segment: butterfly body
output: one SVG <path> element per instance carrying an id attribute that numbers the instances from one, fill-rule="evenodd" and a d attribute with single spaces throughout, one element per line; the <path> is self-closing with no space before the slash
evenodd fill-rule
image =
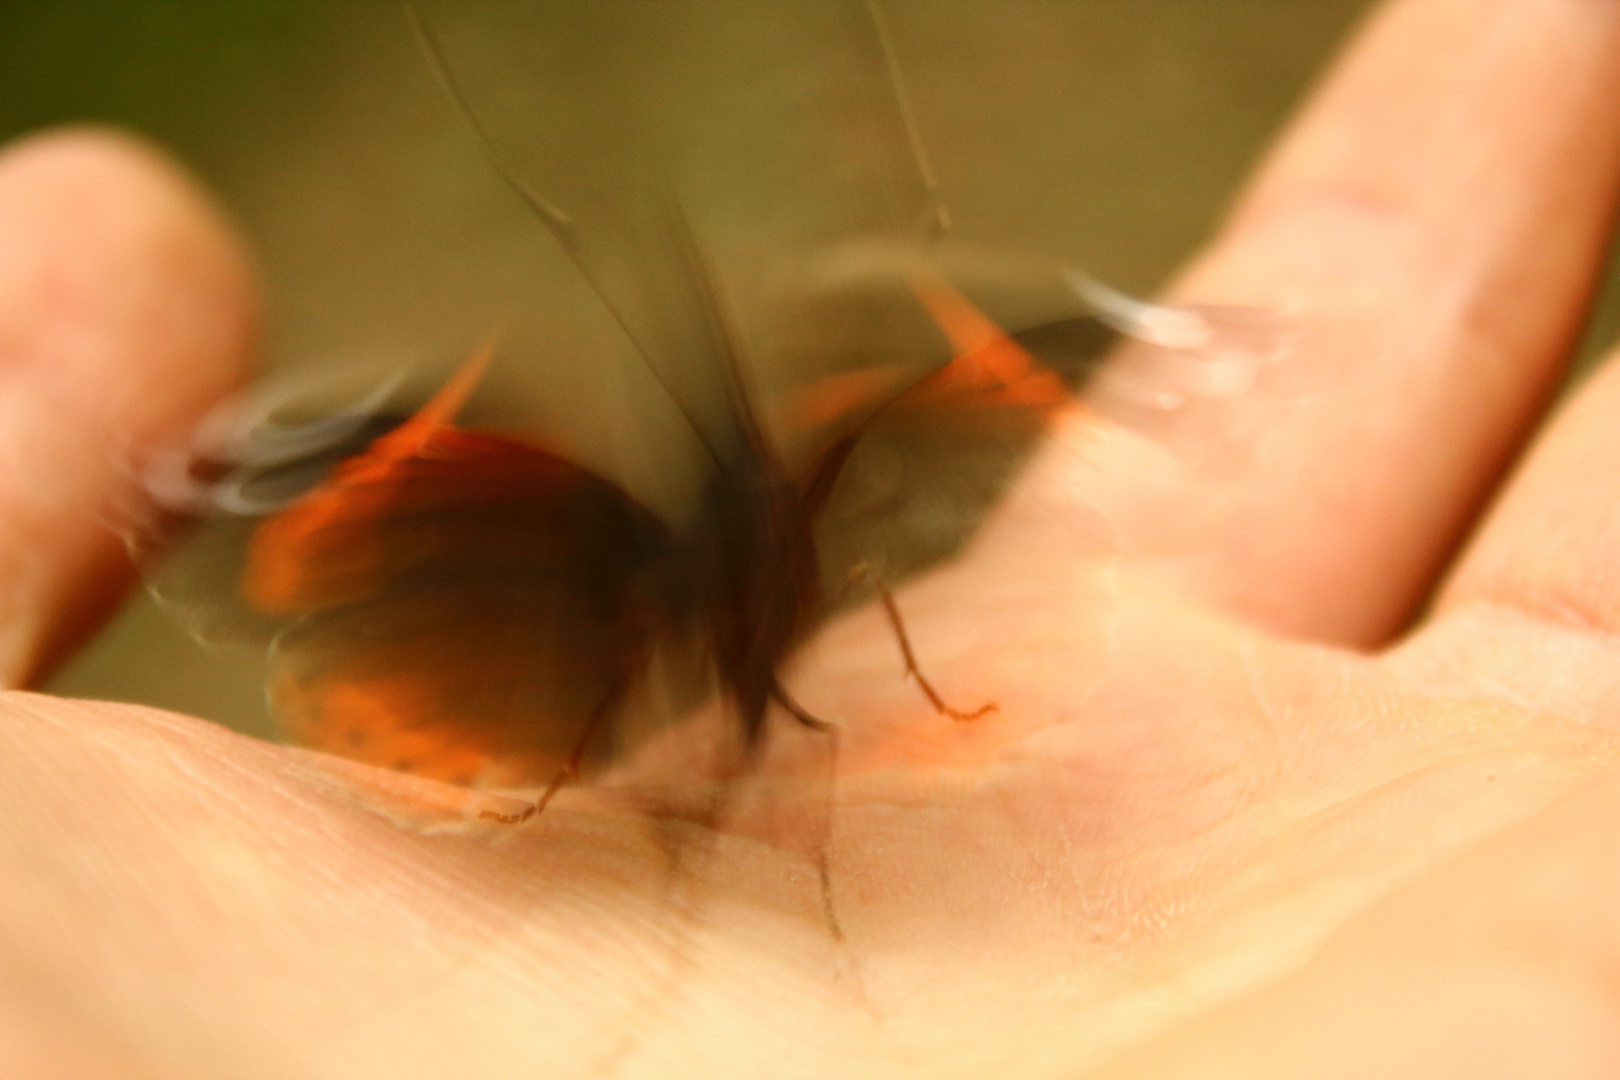
<path id="1" fill-rule="evenodd" d="M 706 496 L 702 524 L 690 538 L 696 564 L 705 568 L 696 576 L 709 593 L 708 631 L 718 679 L 731 696 L 744 742 L 750 752 L 757 752 L 768 704 L 779 695 L 777 671 L 781 663 L 814 624 L 821 608 L 820 570 L 814 545 L 814 521 L 799 486 L 783 472 L 772 454 L 765 459 L 721 471 Z"/>

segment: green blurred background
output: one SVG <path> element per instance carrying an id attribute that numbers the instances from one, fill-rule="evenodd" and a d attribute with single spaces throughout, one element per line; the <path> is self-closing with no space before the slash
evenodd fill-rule
<path id="1" fill-rule="evenodd" d="M 449 349 L 491 326 L 513 305 L 549 306 L 561 327 L 582 296 L 552 244 L 496 181 L 425 63 L 398 5 L 390 0 L 217 0 L 213 2 L 56 0 L 0 5 L 0 139 L 59 123 L 96 122 L 129 127 L 170 148 L 213 188 L 256 247 L 270 307 L 265 363 L 275 368 Z M 1127 289 L 1150 292 L 1207 236 L 1250 163 L 1368 4 L 1360 0 L 890 0 L 901 56 L 928 58 L 912 72 L 920 114 L 954 211 L 979 231 L 1010 242 L 1029 239 Z M 211 653 L 190 642 L 145 598 L 137 595 L 111 627 L 53 683 L 63 693 L 152 703 L 264 732 L 260 659 L 251 653 Z M 1586 353 L 1615 336 L 1620 299 L 1613 275 Z"/>

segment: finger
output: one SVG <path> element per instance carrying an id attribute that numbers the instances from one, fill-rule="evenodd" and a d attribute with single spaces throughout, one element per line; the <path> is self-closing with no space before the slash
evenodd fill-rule
<path id="1" fill-rule="evenodd" d="M 1620 366 L 1615 355 L 1562 408 L 1496 506 L 1439 598 L 1430 625 L 1391 659 L 1446 692 L 1485 692 L 1530 706 L 1615 726 L 1614 700 L 1620 689 L 1620 666 L 1613 661 L 1613 635 L 1620 626 Z"/>
<path id="2" fill-rule="evenodd" d="M 39 678 L 95 625 L 128 584 L 131 572 L 120 542 L 106 526 L 129 471 L 120 464 L 130 448 L 187 422 L 239 380 L 249 361 L 256 320 L 250 276 L 236 240 L 206 198 L 170 164 L 132 139 L 105 132 L 74 131 L 35 136 L 0 153 L 0 453 L 0 685 L 21 685 Z"/>
<path id="3" fill-rule="evenodd" d="M 1164 559 L 1156 567 L 1202 597 L 1286 633 L 1358 645 L 1385 641 L 1406 623 L 1544 403 L 1579 330 L 1609 233 L 1620 177 L 1620 6 L 1586 0 L 1395 0 L 1374 17 L 1275 151 L 1223 232 L 1176 288 L 1185 298 L 1259 305 L 1297 314 L 1300 332 L 1292 360 L 1273 369 L 1293 402 L 1267 402 L 1265 385 L 1230 409 L 1232 425 L 1259 414 L 1267 426 L 1236 479 L 1222 486 L 1214 510 L 1200 516 L 1194 558 Z M 1173 424 L 1209 424 L 1194 408 Z"/>

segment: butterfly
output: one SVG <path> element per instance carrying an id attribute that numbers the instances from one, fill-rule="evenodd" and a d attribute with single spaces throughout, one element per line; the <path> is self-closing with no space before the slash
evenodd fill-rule
<path id="1" fill-rule="evenodd" d="M 698 481 L 670 507 L 656 508 L 564 444 L 467 418 L 481 386 L 510 350 L 495 342 L 478 349 L 415 409 L 398 410 L 392 383 L 335 414 L 290 422 L 271 409 L 219 418 L 188 448 L 164 499 L 195 538 L 153 575 L 158 595 L 198 615 L 204 636 L 269 642 L 271 707 L 292 740 L 322 751 L 464 785 L 542 790 L 509 824 L 541 811 L 560 788 L 630 754 L 650 737 L 649 715 L 681 717 L 709 701 L 722 704 L 743 767 L 763 753 L 773 716 L 826 735 L 847 719 L 816 716 L 784 685 L 783 668 L 835 611 L 869 599 L 882 604 L 894 635 L 897 665 L 948 722 L 985 720 L 996 702 L 947 702 L 917 664 L 892 586 L 958 552 L 1047 430 L 1070 409 L 1121 331 L 1206 373 L 1214 315 L 1139 304 L 1055 263 L 952 245 L 882 12 L 876 4 L 818 4 L 810 17 L 840 29 L 867 20 L 851 51 L 865 84 L 812 89 L 831 98 L 824 151 L 845 183 L 902 190 L 899 212 L 874 213 L 862 199 L 836 223 L 748 230 L 679 183 L 680 168 L 646 155 L 675 131 L 650 75 L 638 97 L 589 60 L 620 61 L 622 26 L 657 21 L 651 33 L 724 36 L 720 51 L 735 56 L 750 28 L 770 36 L 782 20 L 780 6 L 717 0 L 730 18 L 716 20 L 712 5 L 578 5 L 576 39 L 549 46 L 596 122 L 538 142 L 556 161 L 518 168 L 506 163 L 424 18 L 417 23 L 446 82 L 504 177 L 574 260 L 690 432 L 676 456 Z M 992 299 L 1010 292 L 1058 314 L 1008 332 L 967 295 L 962 278 Z M 735 93 L 699 105 L 722 119 L 709 159 L 735 148 L 740 104 Z M 1167 395 L 1197 391 L 1196 379 L 1163 385 L 1115 379 L 1114 393 L 1171 408 Z M 775 165 L 766 172 L 816 193 L 826 180 Z M 562 191 L 538 195 L 519 175 L 533 168 Z M 759 369 L 790 373 L 764 392 Z M 604 138 L 620 152 L 597 161 Z M 881 167 L 860 155 L 877 145 Z M 682 61 L 706 69 L 712 54 Z"/>

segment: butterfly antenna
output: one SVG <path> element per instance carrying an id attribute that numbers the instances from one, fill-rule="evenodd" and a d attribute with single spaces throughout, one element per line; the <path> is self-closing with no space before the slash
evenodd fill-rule
<path id="1" fill-rule="evenodd" d="M 880 49 L 893 98 L 906 138 L 912 161 L 927 202 L 927 225 L 931 240 L 947 233 L 954 227 L 949 210 L 943 200 L 941 188 L 916 118 L 909 89 L 900 66 L 885 8 L 880 0 L 866 0 L 866 5 Z"/>
<path id="2" fill-rule="evenodd" d="M 473 131 L 490 165 L 506 185 L 541 221 L 562 247 L 576 269 L 595 294 L 649 372 L 664 391 L 708 455 L 718 464 L 721 455 L 651 358 L 650 353 L 608 294 L 585 254 L 571 217 L 524 182 L 505 161 L 492 135 L 472 106 L 463 86 L 451 67 L 439 40 L 413 0 L 403 0 L 403 6 L 419 43 L 434 73 Z"/>

